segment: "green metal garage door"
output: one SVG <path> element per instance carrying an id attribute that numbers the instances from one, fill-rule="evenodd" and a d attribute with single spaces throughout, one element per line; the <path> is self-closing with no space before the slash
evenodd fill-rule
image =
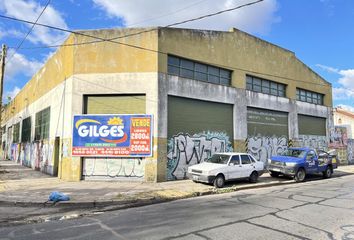
<path id="1" fill-rule="evenodd" d="M 85 113 L 90 114 L 143 114 L 146 112 L 145 107 L 146 109 L 145 99 L 145 95 L 91 95 L 89 96 L 85 96 L 84 99 Z"/>
<path id="2" fill-rule="evenodd" d="M 188 166 L 201 162 L 208 158 L 216 152 L 232 151 L 233 139 L 233 105 L 178 97 L 172 96 L 168 96 L 168 158 L 167 175 L 169 180 L 182 179 L 186 177 L 186 173 Z"/>
<path id="3" fill-rule="evenodd" d="M 269 158 L 274 155 L 278 155 L 286 149 L 288 145 L 288 113 L 277 111 L 247 107 L 247 129 L 248 133 L 247 144 L 246 144 L 248 153 L 252 154 L 255 158 L 266 163 Z"/>
<path id="4" fill-rule="evenodd" d="M 299 113 L 298 118 L 298 125 L 299 137 L 297 143 L 299 146 L 308 147 L 312 147 L 318 149 L 325 149 L 325 151 L 328 147 L 328 141 L 326 135 L 326 118 L 317 117 L 306 115 L 300 115 Z"/>
<path id="5" fill-rule="evenodd" d="M 268 110 L 264 109 L 252 108 L 248 107 L 247 110 L 247 126 L 248 136 L 255 136 L 259 135 L 264 136 L 288 136 L 288 114 L 284 112 Z"/>
<path id="6" fill-rule="evenodd" d="M 326 136 L 326 119 L 324 118 L 317 117 L 305 115 L 298 115 L 298 121 L 299 131 L 299 135 L 309 135 Z"/>

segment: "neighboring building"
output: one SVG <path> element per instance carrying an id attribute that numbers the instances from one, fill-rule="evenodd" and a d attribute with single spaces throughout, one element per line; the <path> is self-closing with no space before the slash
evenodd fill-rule
<path id="1" fill-rule="evenodd" d="M 111 40 L 100 42 L 87 36 L 72 34 L 35 76 L 26 85 L 5 110 L 2 125 L 7 130 L 2 140 L 6 156 L 25 165 L 60 177 L 67 180 L 76 180 L 101 177 L 106 178 L 125 178 L 149 181 L 162 181 L 184 178 L 188 166 L 202 161 L 217 151 L 247 151 L 265 163 L 269 157 L 287 147 L 289 143 L 293 145 L 309 145 L 326 148 L 329 142 L 329 129 L 333 127 L 332 108 L 332 86 L 298 59 L 294 53 L 233 28 L 229 32 L 166 28 L 138 28 L 105 30 L 81 31 L 81 33 Z M 73 127 L 79 127 L 77 123 L 73 126 L 73 116 L 77 114 L 149 114 L 153 116 L 153 152 L 151 157 L 127 157 L 123 158 L 101 157 L 72 157 Z"/>
<path id="2" fill-rule="evenodd" d="M 354 123 L 354 113 L 339 107 L 335 107 L 333 111 L 334 126 L 333 130 L 330 135 L 330 147 L 336 149 L 340 160 L 342 164 L 354 164 L 354 151 L 353 153 L 354 145 L 353 135 Z"/>
<path id="3" fill-rule="evenodd" d="M 339 126 L 346 127 L 347 129 L 347 137 L 349 138 L 353 138 L 353 136 L 352 132 L 354 128 L 354 113 L 352 112 L 339 107 L 337 107 L 333 109 L 333 116 L 334 124 L 335 126 Z"/>

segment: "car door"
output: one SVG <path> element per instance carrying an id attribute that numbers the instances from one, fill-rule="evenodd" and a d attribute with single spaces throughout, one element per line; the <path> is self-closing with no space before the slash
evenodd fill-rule
<path id="1" fill-rule="evenodd" d="M 251 160 L 247 154 L 242 154 L 241 156 L 240 154 L 242 169 L 241 177 L 249 177 L 254 168 L 254 167 Z"/>
<path id="2" fill-rule="evenodd" d="M 239 155 L 233 155 L 230 160 L 228 168 L 229 179 L 234 179 L 241 178 L 242 172 L 242 166 L 240 162 L 240 158 Z"/>
<path id="3" fill-rule="evenodd" d="M 307 153 L 306 158 L 306 170 L 308 173 L 312 173 L 317 172 L 318 164 L 318 159 L 315 152 L 312 150 L 311 150 Z"/>

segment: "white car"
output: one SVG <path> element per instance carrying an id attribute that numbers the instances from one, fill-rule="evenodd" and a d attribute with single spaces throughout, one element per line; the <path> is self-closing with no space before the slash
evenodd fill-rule
<path id="1" fill-rule="evenodd" d="M 263 174 L 264 170 L 264 163 L 260 161 L 257 161 L 254 157 L 249 154 L 245 153 L 237 153 L 230 152 L 226 153 L 218 153 L 214 154 L 211 158 L 199 164 L 193 165 L 188 168 L 188 177 L 196 182 L 213 183 L 215 187 L 219 188 L 223 187 L 226 181 L 243 178 L 248 178 L 250 182 L 257 182 L 259 176 Z"/>

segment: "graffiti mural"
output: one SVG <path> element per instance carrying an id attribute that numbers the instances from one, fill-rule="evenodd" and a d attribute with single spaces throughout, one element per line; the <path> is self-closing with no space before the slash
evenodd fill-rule
<path id="1" fill-rule="evenodd" d="M 11 149 L 11 153 L 10 158 L 11 160 L 16 162 L 19 163 L 20 161 L 19 154 L 20 144 L 15 144 L 17 143 L 13 144 L 12 143 Z"/>
<path id="2" fill-rule="evenodd" d="M 327 150 L 328 148 L 328 142 L 326 136 L 308 135 L 299 135 L 299 138 L 297 139 L 296 140 L 298 146 L 301 147 L 311 147 L 311 148 Z"/>
<path id="3" fill-rule="evenodd" d="M 53 174 L 52 158 L 53 156 L 53 145 L 48 142 L 39 141 L 41 142 L 23 143 L 20 144 L 14 143 L 11 146 L 10 159 L 23 165 L 49 174 Z"/>
<path id="4" fill-rule="evenodd" d="M 85 178 L 92 177 L 106 177 L 117 178 L 121 177 L 140 178 L 144 177 L 145 162 L 140 158 L 85 158 L 83 173 Z"/>
<path id="5" fill-rule="evenodd" d="M 347 128 L 348 127 L 342 126 L 335 126 L 330 132 L 330 142 L 329 146 L 333 148 L 338 148 L 347 146 L 348 137 Z"/>
<path id="6" fill-rule="evenodd" d="M 271 137 L 267 136 L 261 136 L 257 135 L 259 136 L 254 136 L 250 137 L 246 140 L 247 146 L 247 152 L 253 156 L 257 159 L 265 163 L 266 164 L 268 159 L 272 156 L 274 155 L 278 155 L 286 149 L 288 145 L 288 141 L 287 137 L 284 136 L 280 137 L 275 136 Z"/>
<path id="7" fill-rule="evenodd" d="M 31 159 L 31 152 L 32 148 L 30 143 L 26 143 L 22 145 L 22 150 L 21 154 L 23 158 L 22 159 L 22 165 L 29 167 L 32 167 L 33 165 Z"/>
<path id="8" fill-rule="evenodd" d="M 167 165 L 167 179 L 170 180 L 185 179 L 186 177 L 188 166 L 190 166 L 202 162 L 206 159 L 210 158 L 214 153 L 219 152 L 229 152 L 233 151 L 232 145 L 228 136 L 226 133 L 218 132 L 204 132 L 192 135 L 191 137 L 188 133 L 180 133 L 174 136 L 168 140 L 168 151 L 167 156 L 168 160 Z"/>

